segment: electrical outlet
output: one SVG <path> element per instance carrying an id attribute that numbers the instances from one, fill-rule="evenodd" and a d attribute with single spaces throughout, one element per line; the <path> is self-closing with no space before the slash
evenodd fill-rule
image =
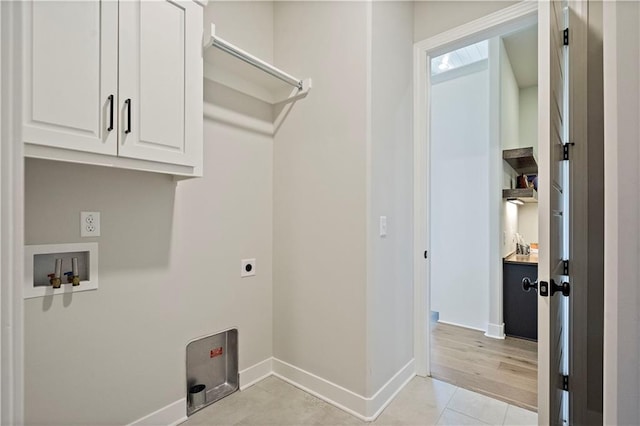
<path id="1" fill-rule="evenodd" d="M 101 229 L 100 226 L 100 212 L 81 212 L 80 217 L 80 233 L 81 237 L 99 237 Z"/>
<path id="2" fill-rule="evenodd" d="M 252 259 L 245 259 L 241 260 L 241 277 L 245 277 L 254 276 L 256 273 L 256 259 L 254 258 Z"/>

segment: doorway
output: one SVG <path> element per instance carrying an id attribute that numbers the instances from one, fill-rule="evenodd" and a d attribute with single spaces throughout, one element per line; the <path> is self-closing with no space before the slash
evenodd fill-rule
<path id="1" fill-rule="evenodd" d="M 415 162 L 414 206 L 416 259 L 414 273 L 415 357 L 417 374 L 430 375 L 429 351 L 431 336 L 428 332 L 430 297 L 429 291 L 430 251 L 428 244 L 429 177 L 427 173 L 429 157 L 429 115 L 429 74 L 427 68 L 430 58 L 450 50 L 539 22 L 539 114 L 540 166 L 539 235 L 540 245 L 538 315 L 538 415 L 541 422 L 547 424 L 560 424 L 569 421 L 583 424 L 589 417 L 588 395 L 601 391 L 597 368 L 588 368 L 587 353 L 597 359 L 598 345 L 589 348 L 587 336 L 589 304 L 588 291 L 593 277 L 594 288 L 598 288 L 598 275 L 589 273 L 601 263 L 601 247 L 591 256 L 591 236 L 600 230 L 598 215 L 586 207 L 592 189 L 596 192 L 595 203 L 599 202 L 599 183 L 590 186 L 584 177 L 589 175 L 591 140 L 596 153 L 598 136 L 588 138 L 590 102 L 592 87 L 587 78 L 587 64 L 594 64 L 595 70 L 600 59 L 587 54 L 587 38 L 591 24 L 589 3 L 585 2 L 523 2 L 417 43 L 414 50 L 415 90 L 414 148 Z M 601 169 L 601 154 L 593 157 L 596 172 Z M 500 298 L 490 291 L 489 299 L 495 304 Z M 597 79 L 592 86 L 597 94 Z M 571 280 L 581 284 L 573 287 Z M 591 373 L 595 383 L 591 387 Z M 569 315 L 563 314 L 570 307 Z"/>
<path id="2" fill-rule="evenodd" d="M 533 411 L 537 410 L 537 297 L 534 291 L 524 292 L 521 279 L 527 276 L 533 283 L 537 277 L 537 165 L 537 26 L 533 24 L 432 56 L 427 67 L 429 74 L 429 113 L 428 194 L 428 245 L 430 249 L 429 278 L 430 286 L 428 319 L 429 325 L 429 369 L 433 377 Z"/>

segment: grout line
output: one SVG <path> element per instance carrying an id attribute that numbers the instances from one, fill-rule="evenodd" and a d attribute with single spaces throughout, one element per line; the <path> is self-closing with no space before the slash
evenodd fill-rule
<path id="1" fill-rule="evenodd" d="M 446 409 L 448 409 L 451 411 L 461 415 L 470 419 L 472 419 L 478 422 L 483 425 L 490 425 L 490 423 L 485 422 L 482 420 L 478 418 L 452 408 L 447 407 Z M 438 422 L 440 419 L 439 417 Z M 442 416 L 443 415 L 439 416 L 442 417 Z M 444 410 L 443 413 L 444 415 Z"/>
<path id="2" fill-rule="evenodd" d="M 451 396 L 447 402 L 447 405 L 446 403 L 445 408 L 449 408 L 449 405 L 454 396 L 460 388 L 461 387 L 456 386 L 454 391 Z"/>
<path id="3" fill-rule="evenodd" d="M 509 404 L 508 403 L 507 408 L 505 411 L 502 423 L 503 426 L 505 425 L 507 414 L 509 410 L 509 406 L 510 408 L 511 404 Z"/>
<path id="4" fill-rule="evenodd" d="M 448 407 L 451 401 L 458 390 L 464 388 L 456 387 L 456 389 L 447 403 L 445 409 L 448 409 L 457 413 L 481 422 L 483 424 L 490 424 L 478 418 L 467 413 L 465 413 L 454 408 Z M 504 402 L 476 392 L 465 389 L 466 391 L 500 402 Z M 504 426 L 504 422 L 506 421 L 506 415 L 508 408 L 511 404 L 505 403 L 507 407 L 503 416 L 502 425 Z"/>
<path id="5" fill-rule="evenodd" d="M 451 395 L 441 412 L 436 422 L 436 424 L 438 423 L 444 414 L 444 412 L 447 410 L 445 409 L 450 409 L 449 406 L 450 403 L 453 398 L 453 397 L 460 388 L 456 386 L 454 391 Z M 454 411 L 456 410 L 451 410 Z"/>

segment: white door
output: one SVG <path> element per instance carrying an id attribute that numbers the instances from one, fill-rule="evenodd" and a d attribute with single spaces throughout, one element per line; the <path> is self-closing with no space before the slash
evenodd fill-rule
<path id="1" fill-rule="evenodd" d="M 202 110 L 195 107 L 202 104 L 202 90 L 198 91 L 202 83 L 202 18 L 200 6 L 192 1 L 120 1 L 120 16 L 119 67 L 120 71 L 119 98 L 120 138 L 118 152 L 119 156 L 183 165 L 196 166 L 198 146 L 193 145 L 201 131 L 197 124 L 202 122 Z"/>
<path id="2" fill-rule="evenodd" d="M 563 40 L 564 30 L 566 26 L 565 1 L 539 2 L 539 167 L 540 192 L 539 197 L 539 232 L 540 244 L 538 316 L 539 404 L 539 424 L 554 425 L 568 421 L 568 403 L 567 392 L 563 390 L 563 377 L 568 371 L 568 313 L 567 299 L 559 289 L 564 286 L 567 294 L 569 277 L 564 275 L 563 260 L 568 259 L 570 235 L 568 204 L 568 162 L 563 161 L 563 144 L 567 141 L 568 117 L 567 77 L 566 50 Z"/>
<path id="3" fill-rule="evenodd" d="M 23 116 L 23 138 L 25 142 L 89 152 L 116 155 L 117 149 L 116 97 L 117 93 L 117 23 L 118 2 L 93 0 L 89 1 L 37 1 L 24 3 L 23 82 L 24 97 Z"/>

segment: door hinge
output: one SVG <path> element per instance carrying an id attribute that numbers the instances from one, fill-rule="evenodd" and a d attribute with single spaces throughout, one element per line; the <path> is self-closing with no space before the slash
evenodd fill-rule
<path id="1" fill-rule="evenodd" d="M 563 375 L 562 378 L 562 389 L 566 391 L 569 391 L 569 376 L 567 375 Z"/>
<path id="2" fill-rule="evenodd" d="M 564 46 L 568 46 L 569 44 L 569 28 L 565 28 L 563 31 L 563 44 Z"/>
<path id="3" fill-rule="evenodd" d="M 569 274 L 569 260 L 563 260 L 563 275 L 568 276 Z"/>
<path id="4" fill-rule="evenodd" d="M 424 258 L 427 259 L 428 259 L 428 252 L 426 249 L 424 252 Z"/>
<path id="5" fill-rule="evenodd" d="M 576 145 L 574 144 L 576 143 L 569 142 L 562 145 L 563 149 L 563 160 L 569 160 L 569 154 L 570 146 Z"/>

